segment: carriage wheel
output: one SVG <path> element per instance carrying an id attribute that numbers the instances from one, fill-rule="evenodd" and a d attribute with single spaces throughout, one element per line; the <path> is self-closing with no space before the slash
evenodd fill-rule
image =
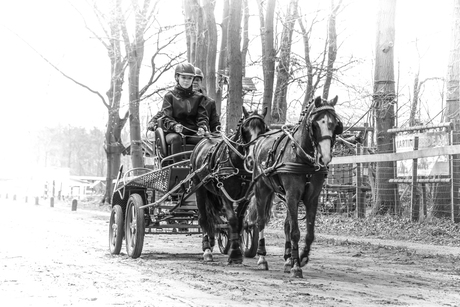
<path id="1" fill-rule="evenodd" d="M 244 256 L 248 258 L 254 258 L 256 255 L 258 247 L 258 243 L 259 235 L 258 229 L 256 225 L 251 225 L 253 226 L 248 226 L 243 228 L 242 235 L 242 242 L 244 250 Z"/>
<path id="2" fill-rule="evenodd" d="M 230 247 L 230 242 L 228 236 L 228 234 L 226 230 L 220 230 L 219 234 L 217 239 L 220 252 L 223 254 L 228 254 Z"/>
<path id="3" fill-rule="evenodd" d="M 126 248 L 128 256 L 134 259 L 139 257 L 142 251 L 145 231 L 144 209 L 139 209 L 143 204 L 143 200 L 139 194 L 133 194 L 129 197 L 126 212 L 125 228 Z"/>
<path id="4" fill-rule="evenodd" d="M 117 256 L 120 252 L 122 245 L 124 234 L 124 220 L 123 211 L 120 205 L 116 205 L 112 207 L 109 225 L 109 247 L 110 253 Z"/>

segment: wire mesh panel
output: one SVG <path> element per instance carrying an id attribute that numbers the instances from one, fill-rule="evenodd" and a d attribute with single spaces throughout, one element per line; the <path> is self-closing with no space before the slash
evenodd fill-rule
<path id="1" fill-rule="evenodd" d="M 171 171 L 171 168 L 163 168 L 165 169 L 155 170 L 147 173 L 134 178 L 128 181 L 125 186 L 145 188 L 152 188 L 158 191 L 165 192 L 169 191 L 168 190 Z"/>

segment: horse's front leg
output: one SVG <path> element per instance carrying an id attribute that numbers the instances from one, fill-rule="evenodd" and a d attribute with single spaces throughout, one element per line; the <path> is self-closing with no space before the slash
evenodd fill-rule
<path id="1" fill-rule="evenodd" d="M 212 225 L 213 223 L 208 216 L 206 207 L 207 205 L 207 191 L 203 187 L 196 190 L 196 201 L 198 209 L 198 222 L 202 230 L 203 234 L 202 238 L 202 242 L 203 260 L 208 262 L 213 260 L 212 249 L 213 245 L 214 233 L 214 229 Z M 199 184 L 196 181 L 195 184 Z"/>
<path id="2" fill-rule="evenodd" d="M 317 174 L 312 177 L 305 194 L 303 200 L 306 210 L 306 226 L 305 245 L 301 254 L 300 258 L 300 262 L 302 267 L 308 263 L 311 246 L 315 238 L 315 234 L 314 230 L 318 204 L 318 200 L 324 180 L 324 174 Z"/>
<path id="3" fill-rule="evenodd" d="M 287 218 L 290 226 L 291 252 L 291 262 L 292 266 L 290 270 L 291 277 L 303 278 L 302 270 L 300 266 L 299 255 L 299 248 L 300 232 L 298 224 L 298 204 L 300 197 L 300 193 L 296 192 L 294 193 L 288 191 L 286 195 L 287 213 Z"/>
<path id="4" fill-rule="evenodd" d="M 203 257 L 204 261 L 209 262 L 213 261 L 213 257 L 212 252 L 213 246 L 211 242 L 213 237 L 213 235 L 208 235 L 208 233 L 204 233 L 202 239 L 202 243 Z"/>
<path id="5" fill-rule="evenodd" d="M 230 247 L 228 260 L 228 264 L 242 264 L 243 260 L 243 255 L 241 250 L 241 246 L 240 237 L 238 230 L 239 229 L 238 224 L 238 219 L 234 211 L 232 203 L 228 201 L 225 201 L 225 207 L 229 228 L 229 235 Z"/>

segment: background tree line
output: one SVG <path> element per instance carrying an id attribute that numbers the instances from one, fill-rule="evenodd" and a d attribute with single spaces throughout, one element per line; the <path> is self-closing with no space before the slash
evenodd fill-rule
<path id="1" fill-rule="evenodd" d="M 104 132 L 97 128 L 88 129 L 80 127 L 64 126 L 57 126 L 55 127 L 50 127 L 37 131 L 37 136 L 33 145 L 34 151 L 34 155 L 30 158 L 36 160 L 36 164 L 43 167 L 51 167 L 68 168 L 70 171 L 70 175 L 77 176 L 105 176 L 107 163 L 103 147 L 101 145 L 101 141 L 104 137 Z"/>

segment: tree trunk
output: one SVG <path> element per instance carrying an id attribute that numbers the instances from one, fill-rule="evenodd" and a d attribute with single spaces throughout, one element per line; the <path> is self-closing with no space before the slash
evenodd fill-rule
<path id="1" fill-rule="evenodd" d="M 241 114 L 241 109 L 243 104 L 242 93 L 242 64 L 240 47 L 241 33 L 240 35 L 241 21 L 241 10 L 242 0 L 230 0 L 229 22 L 228 33 L 228 42 L 227 44 L 229 60 L 229 96 L 227 102 L 226 133 L 230 133 L 230 129 L 234 130 L 237 126 L 239 118 Z"/>
<path id="2" fill-rule="evenodd" d="M 229 0 L 223 0 L 223 6 L 222 19 L 221 30 L 222 36 L 218 62 L 217 88 L 216 93 L 216 107 L 219 113 L 221 113 L 222 103 L 222 97 L 223 89 L 225 82 L 225 75 L 227 75 L 226 71 L 227 65 L 228 54 L 227 49 L 228 39 L 227 34 L 228 36 L 229 11 Z"/>
<path id="3" fill-rule="evenodd" d="M 122 88 L 124 81 L 124 60 L 122 60 L 120 38 L 121 35 L 118 21 L 122 18 L 118 14 L 121 0 L 117 0 L 112 2 L 111 12 L 110 16 L 112 17 L 109 22 L 110 32 L 111 36 L 110 41 L 110 45 L 108 45 L 108 52 L 111 63 L 111 84 L 110 88 L 107 92 L 108 101 L 108 121 L 105 136 L 104 147 L 107 158 L 106 191 L 102 202 L 106 202 L 111 203 L 111 198 L 113 190 L 112 182 L 116 178 L 120 165 L 121 154 L 124 148 L 122 144 L 121 136 L 121 132 L 127 120 L 127 114 L 124 118 L 120 118 L 119 113 Z"/>
<path id="4" fill-rule="evenodd" d="M 262 62 L 264 81 L 264 87 L 262 109 L 266 107 L 268 111 L 264 121 L 269 125 L 272 121 L 271 117 L 272 103 L 275 68 L 275 58 L 276 52 L 274 48 L 274 15 L 276 0 L 266 0 L 266 15 L 264 12 L 262 0 L 257 0 L 259 11 L 260 28 L 262 45 Z"/>
<path id="5" fill-rule="evenodd" d="M 183 0 L 183 4 L 185 21 L 186 45 L 187 45 L 187 61 L 191 63 L 193 62 L 196 56 L 196 52 L 197 44 L 196 40 L 197 34 L 196 23 L 194 17 L 195 15 L 194 10 L 196 9 L 195 5 L 197 0 Z"/>
<path id="6" fill-rule="evenodd" d="M 315 90 L 316 90 L 313 85 L 313 66 L 310 57 L 309 33 L 306 29 L 301 18 L 297 14 L 297 18 L 300 27 L 303 39 L 304 47 L 304 52 L 305 56 L 304 57 L 307 70 L 307 76 L 306 80 L 307 84 L 303 103 L 301 108 L 305 109 L 308 105 L 310 101 L 313 97 Z"/>
<path id="7" fill-rule="evenodd" d="M 205 17 L 206 19 L 208 36 L 207 49 L 206 65 L 205 67 L 206 71 L 205 76 L 207 93 L 212 99 L 216 100 L 216 69 L 215 71 L 216 64 L 217 42 L 217 32 L 216 23 L 214 15 L 215 2 L 208 0 L 203 0 L 203 5 Z M 220 109 L 217 109 L 218 113 L 221 113 Z"/>
<path id="8" fill-rule="evenodd" d="M 144 47 L 145 41 L 143 36 L 148 19 L 147 14 L 149 7 L 149 1 L 145 2 L 143 8 L 139 7 L 137 1 L 132 1 L 132 6 L 135 16 L 135 34 L 133 42 L 131 44 L 126 24 L 124 21 L 121 25 L 124 42 L 127 53 L 129 69 L 129 117 L 130 127 L 131 155 L 132 168 L 140 168 L 144 166 L 143 160 L 143 156 L 140 125 L 139 105 L 140 101 L 139 90 L 139 78 L 141 66 L 144 55 Z M 123 12 L 119 12 L 121 17 Z"/>
<path id="9" fill-rule="evenodd" d="M 243 19 L 243 30 L 242 41 L 243 43 L 241 51 L 242 57 L 242 72 L 243 78 L 246 74 L 245 68 L 246 66 L 246 59 L 248 50 L 249 42 L 249 19 L 250 15 L 249 11 L 248 0 L 243 0 L 243 12 L 244 10 Z"/>
<path id="10" fill-rule="evenodd" d="M 334 1 L 331 1 L 331 13 L 329 17 L 328 26 L 328 60 L 326 70 L 326 77 L 325 82 L 323 88 L 323 95 L 322 95 L 324 99 L 328 99 L 329 92 L 332 81 L 333 75 L 333 66 L 337 56 L 337 44 L 336 21 L 336 17 L 338 9 L 340 8 L 341 2 L 334 8 Z"/>
<path id="11" fill-rule="evenodd" d="M 453 132 L 452 142 L 454 146 L 460 144 L 460 87 L 460 33 L 460 0 L 455 0 L 453 4 L 453 21 L 451 39 L 451 48 L 449 56 L 447 79 L 446 116 L 447 121 L 453 122 Z M 452 155 L 453 163 L 453 181 L 452 183 L 454 187 L 452 195 L 450 195 L 449 202 L 437 207 L 437 211 L 432 213 L 438 216 L 449 216 L 456 222 L 460 222 L 459 209 L 459 192 L 457 187 L 460 185 L 460 155 Z M 454 208 L 450 208 L 450 199 L 454 199 Z"/>
<path id="12" fill-rule="evenodd" d="M 281 44 L 279 60 L 277 68 L 277 80 L 275 90 L 274 100 L 271 114 L 272 116 L 272 121 L 275 122 L 284 124 L 286 122 L 287 110 L 287 92 L 290 75 L 290 57 L 292 41 L 292 36 L 297 15 L 298 0 L 291 0 L 287 12 L 281 37 Z"/>
<path id="13" fill-rule="evenodd" d="M 193 58 L 191 63 L 195 66 L 201 69 L 206 76 L 210 75 L 207 70 L 207 63 L 208 41 L 208 32 L 206 26 L 205 14 L 203 8 L 198 5 L 197 3 L 194 10 L 195 16 L 194 20 L 196 25 L 196 49 L 195 58 Z"/>
<path id="14" fill-rule="evenodd" d="M 396 0 L 379 0 L 377 22 L 376 56 L 374 82 L 374 115 L 376 118 L 376 123 L 377 147 L 378 153 L 388 153 L 393 152 L 393 135 L 387 132 L 387 130 L 394 127 L 395 120 L 394 103 L 396 98 L 395 93 L 394 68 L 393 62 L 394 58 L 395 18 L 395 14 Z M 373 214 L 384 214 L 396 210 L 396 195 L 397 187 L 395 184 L 389 183 L 389 179 L 395 178 L 395 162 L 378 162 L 376 169 L 376 201 L 373 208 Z"/>
<path id="15" fill-rule="evenodd" d="M 410 110 L 409 125 L 410 126 L 417 126 L 416 119 L 417 110 L 419 98 L 419 89 L 420 91 L 419 82 L 419 71 L 418 71 L 415 77 L 414 82 L 413 97 Z"/>

